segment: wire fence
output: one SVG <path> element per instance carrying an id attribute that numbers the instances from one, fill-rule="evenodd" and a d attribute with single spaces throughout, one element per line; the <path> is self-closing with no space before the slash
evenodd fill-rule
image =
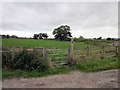
<path id="1" fill-rule="evenodd" d="M 14 60 L 14 58 L 18 51 L 19 52 L 20 52 L 24 50 L 25 48 L 28 52 L 29 51 L 37 50 L 38 53 L 42 53 L 42 57 L 48 60 L 49 60 L 50 67 L 51 65 L 53 67 L 66 65 L 71 64 L 69 65 L 73 64 L 77 64 L 81 62 L 79 61 L 88 60 L 95 60 L 102 59 L 111 58 L 118 55 L 118 46 L 111 46 L 107 45 L 105 46 L 96 47 L 94 46 L 88 46 L 83 48 L 79 48 L 78 50 L 78 46 L 76 49 L 75 45 L 72 49 L 71 47 L 67 49 L 56 49 L 50 48 L 52 49 L 48 48 L 36 48 L 22 47 L 10 46 L 12 47 L 8 46 L 3 46 L 2 48 L 2 52 L 10 52 L 12 56 L 11 56 Z"/>

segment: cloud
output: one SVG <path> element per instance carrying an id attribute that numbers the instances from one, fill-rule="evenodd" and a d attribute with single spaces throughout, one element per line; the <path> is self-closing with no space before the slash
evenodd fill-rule
<path id="1" fill-rule="evenodd" d="M 118 15 L 118 11 L 117 13 L 118 8 L 117 3 L 103 2 L 65 2 L 67 3 L 63 2 L 4 2 L 3 5 L 2 10 L 3 8 L 2 17 L 2 29 L 3 29 L 2 33 L 7 33 L 11 34 L 11 31 L 17 32 L 21 32 L 21 37 L 22 35 L 22 33 L 27 33 L 22 36 L 26 35 L 28 37 L 32 37 L 33 34 L 36 33 L 44 32 L 49 33 L 49 37 L 53 37 L 52 32 L 54 29 L 62 24 L 65 24 L 70 25 L 71 29 L 72 29 L 71 32 L 73 33 L 74 37 L 78 37 L 81 35 L 85 36 L 86 37 L 100 37 L 98 36 L 106 37 L 110 36 L 115 37 L 117 37 L 117 33 L 118 29 L 117 30 Z M 19 36 L 19 33 L 14 33 L 16 34 Z M 31 34 L 27 34 L 28 31 Z"/>

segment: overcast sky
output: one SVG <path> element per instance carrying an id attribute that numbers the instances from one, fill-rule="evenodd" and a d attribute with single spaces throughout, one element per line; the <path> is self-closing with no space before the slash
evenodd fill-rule
<path id="1" fill-rule="evenodd" d="M 0 33 L 5 34 L 13 35 L 13 34 L 21 37 L 33 37 L 34 34 L 41 33 L 48 33 L 49 38 L 54 37 L 52 34 L 52 33 L 54 29 L 61 25 L 69 25 L 71 28 L 72 36 L 74 37 L 78 37 L 81 35 L 86 38 L 92 38 L 102 36 L 103 38 L 112 37 L 118 37 L 118 3 L 116 2 L 71 2 L 6 2 L 2 3 L 2 31 L 0 31 Z"/>

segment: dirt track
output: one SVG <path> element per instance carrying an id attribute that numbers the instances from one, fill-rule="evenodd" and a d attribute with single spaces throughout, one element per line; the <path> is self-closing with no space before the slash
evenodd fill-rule
<path id="1" fill-rule="evenodd" d="M 46 77 L 36 78 L 29 78 L 25 79 L 23 78 L 19 79 L 15 79 L 5 80 L 2 82 L 3 88 L 118 88 L 118 70 L 109 70 L 107 71 L 98 72 L 92 73 L 85 73 L 77 71 L 72 72 L 69 74 L 63 74 L 50 76 Z"/>

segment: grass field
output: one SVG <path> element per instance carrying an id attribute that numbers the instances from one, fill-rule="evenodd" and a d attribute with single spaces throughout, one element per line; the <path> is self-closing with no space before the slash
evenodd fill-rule
<path id="1" fill-rule="evenodd" d="M 112 57 L 102 59 L 96 58 L 96 60 L 93 60 L 97 54 L 100 58 L 101 57 L 103 49 L 101 48 L 103 44 L 104 44 L 108 41 L 87 41 L 82 42 L 78 41 L 80 42 L 74 42 L 74 53 L 79 56 L 79 54 L 85 54 L 87 53 L 87 49 L 86 47 L 90 46 L 91 48 L 90 52 L 91 56 L 94 55 L 94 58 L 93 56 L 92 60 L 88 60 L 82 61 L 77 65 L 73 67 L 66 66 L 58 67 L 53 68 L 48 70 L 49 71 L 42 72 L 32 71 L 33 72 L 22 71 L 17 70 L 19 71 L 4 70 L 3 68 L 3 78 L 23 77 L 37 77 L 50 75 L 62 73 L 68 73 L 70 71 L 74 70 L 78 70 L 86 72 L 92 72 L 105 70 L 112 69 L 117 69 L 118 67 L 118 58 L 113 56 L 115 53 L 116 52 L 108 52 L 111 50 L 115 50 L 115 48 L 113 47 L 108 47 L 106 46 L 107 53 L 104 55 L 112 56 Z M 49 48 L 47 49 L 51 50 L 48 54 L 49 60 L 52 62 L 57 63 L 55 64 L 60 65 L 60 63 L 63 63 L 67 61 L 68 49 L 70 46 L 70 41 L 66 41 L 50 40 L 44 40 L 26 39 L 3 39 L 2 41 L 2 45 L 5 46 L 16 46 L 20 47 L 41 48 Z M 81 58 L 76 58 L 79 59 Z M 87 57 L 86 55 L 85 57 Z"/>
<path id="2" fill-rule="evenodd" d="M 70 41 L 66 41 L 52 40 L 42 40 L 28 39 L 3 39 L 2 41 L 2 45 L 5 46 L 13 46 L 28 47 L 39 47 L 52 48 L 67 49 L 70 45 Z M 79 43 L 80 42 L 76 42 L 75 45 L 76 47 L 80 47 L 80 48 L 90 45 L 83 42 Z"/>
<path id="3" fill-rule="evenodd" d="M 66 41 L 52 40 L 43 40 L 27 39 L 3 39 L 2 41 L 2 45 L 5 46 L 13 46 L 24 47 L 37 48 L 35 47 L 44 48 L 42 47 L 51 49 L 51 52 L 49 52 L 49 59 L 58 65 L 58 64 L 62 63 L 66 63 L 67 61 L 68 48 L 70 47 L 70 41 Z M 93 47 L 94 46 L 97 51 L 99 48 L 99 47 L 90 43 L 91 44 L 84 42 L 74 42 L 74 49 L 75 51 L 80 49 L 81 51 L 81 53 L 86 53 L 86 47 L 89 46 Z M 56 50 L 57 49 L 59 50 Z"/>

